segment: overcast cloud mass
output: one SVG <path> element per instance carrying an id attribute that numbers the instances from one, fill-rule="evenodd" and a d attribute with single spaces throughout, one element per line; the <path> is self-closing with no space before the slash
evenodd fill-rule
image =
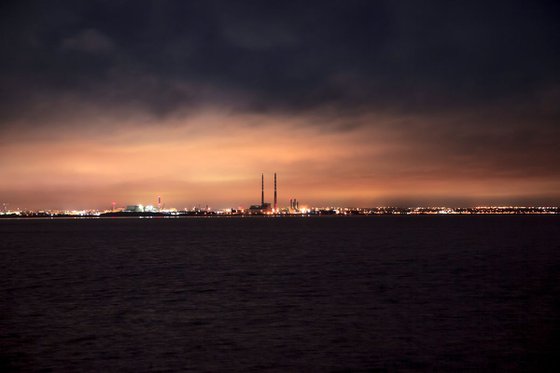
<path id="1" fill-rule="evenodd" d="M 294 196 L 306 204 L 321 205 L 343 204 L 357 206 L 402 205 L 557 204 L 560 197 L 560 9 L 555 1 L 170 1 L 111 1 L 4 1 L 0 7 L 0 201 L 19 208 L 107 208 L 112 204 L 153 203 L 158 194 L 178 209 L 206 203 L 215 208 L 245 206 L 259 201 L 260 173 L 265 172 L 270 191 L 272 172 L 278 172 L 281 206 Z"/>

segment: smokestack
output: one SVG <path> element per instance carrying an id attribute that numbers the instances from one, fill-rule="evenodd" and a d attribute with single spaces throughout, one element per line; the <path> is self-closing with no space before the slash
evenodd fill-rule
<path id="1" fill-rule="evenodd" d="M 277 176 L 275 172 L 274 175 L 274 211 L 277 212 Z"/>
<path id="2" fill-rule="evenodd" d="M 265 207 L 264 206 L 264 174 L 265 173 L 261 174 L 261 206 Z"/>

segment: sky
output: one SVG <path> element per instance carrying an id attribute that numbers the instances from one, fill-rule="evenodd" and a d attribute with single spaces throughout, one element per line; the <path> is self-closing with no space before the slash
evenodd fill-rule
<path id="1" fill-rule="evenodd" d="M 297 198 L 302 206 L 394 206 L 559 205 L 560 198 L 560 6 L 554 1 L 358 1 L 354 0 L 246 1 L 24 1 L 2 1 L 0 9 L 0 200 L 12 209 L 101 209 L 138 203 L 155 204 L 159 194 L 167 207 L 188 208 L 207 205 L 213 208 L 243 207 L 260 202 L 260 176 L 265 173 L 266 200 L 272 200 L 272 173 L 278 173 L 279 206 L 288 206 L 290 198 Z"/>

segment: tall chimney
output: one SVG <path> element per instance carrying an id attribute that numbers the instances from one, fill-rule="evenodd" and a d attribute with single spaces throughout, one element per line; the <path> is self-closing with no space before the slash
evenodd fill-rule
<path id="1" fill-rule="evenodd" d="M 275 172 L 274 174 L 274 212 L 277 212 L 277 180 L 277 176 Z"/>
<path id="2" fill-rule="evenodd" d="M 261 206 L 264 207 L 264 174 L 265 173 L 261 174 Z"/>

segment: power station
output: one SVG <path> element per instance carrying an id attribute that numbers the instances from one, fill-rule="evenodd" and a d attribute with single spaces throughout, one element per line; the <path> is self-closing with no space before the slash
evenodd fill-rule
<path id="1" fill-rule="evenodd" d="M 252 214 L 277 213 L 278 213 L 278 205 L 277 182 L 277 175 L 278 174 L 274 173 L 274 197 L 273 204 L 265 201 L 264 173 L 261 174 L 261 201 L 260 205 L 251 205 L 248 211 Z"/>
<path id="2" fill-rule="evenodd" d="M 240 209 L 228 209 L 217 212 L 212 212 L 207 205 L 205 210 L 198 208 L 194 208 L 190 211 L 185 210 L 178 213 L 176 209 L 166 209 L 161 195 L 157 195 L 156 204 L 152 205 L 144 205 L 140 204 L 134 205 L 129 205 L 117 209 L 114 201 L 108 213 L 118 217 L 122 214 L 136 214 L 136 216 L 143 216 L 142 214 L 149 216 L 161 216 L 166 214 L 177 215 L 209 215 L 213 214 L 222 215 L 274 215 L 278 216 L 305 213 L 306 209 L 300 209 L 299 201 L 294 198 L 289 200 L 289 207 L 279 207 L 278 200 L 278 174 L 274 172 L 272 181 L 273 185 L 273 202 L 266 202 L 265 195 L 265 175 L 261 172 L 261 187 L 260 204 L 251 205 L 248 209 L 238 208 Z"/>

